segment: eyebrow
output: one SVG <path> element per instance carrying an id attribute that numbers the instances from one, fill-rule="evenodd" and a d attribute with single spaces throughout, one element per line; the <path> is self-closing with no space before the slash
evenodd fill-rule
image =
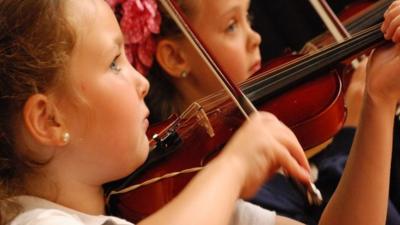
<path id="1" fill-rule="evenodd" d="M 241 6 L 240 4 L 237 4 L 235 5 L 231 8 L 222 14 L 221 16 L 224 17 L 238 10 L 240 10 Z M 250 6 L 250 2 L 252 1 L 248 0 L 246 2 L 246 10 L 247 12 Z"/>
<path id="2" fill-rule="evenodd" d="M 121 48 L 123 44 L 123 39 L 122 35 L 117 35 L 113 37 L 112 38 L 112 42 L 110 46 L 107 43 L 107 46 L 102 46 L 105 48 L 102 48 L 101 53 L 101 57 L 105 59 L 109 60 L 110 56 L 110 54 L 116 51 L 119 51 Z"/>
<path id="3" fill-rule="evenodd" d="M 122 34 L 118 35 L 113 38 L 113 43 L 119 47 L 123 45 L 124 41 L 123 40 Z"/>
<path id="4" fill-rule="evenodd" d="M 233 7 L 228 10 L 221 15 L 223 17 L 225 17 L 229 15 L 238 10 L 239 10 L 240 6 L 237 5 Z"/>

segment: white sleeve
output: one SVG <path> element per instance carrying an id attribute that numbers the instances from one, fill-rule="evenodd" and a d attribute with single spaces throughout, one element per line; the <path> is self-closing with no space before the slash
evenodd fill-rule
<path id="1" fill-rule="evenodd" d="M 242 200 L 238 200 L 236 207 L 236 209 L 232 218 L 230 225 L 275 225 L 276 215 L 276 213 L 272 211 L 267 210 L 261 207 L 248 202 Z"/>
<path id="2" fill-rule="evenodd" d="M 100 215 L 96 216 L 84 214 L 77 212 L 73 212 L 73 213 L 57 209 L 49 209 L 39 208 L 37 209 L 29 210 L 17 216 L 9 225 L 135 225 L 127 221 L 116 217 Z"/>
<path id="3" fill-rule="evenodd" d="M 30 210 L 19 215 L 9 224 L 11 225 L 86 225 L 79 219 L 72 215 L 59 210 L 51 209 L 33 209 L 35 210 Z"/>

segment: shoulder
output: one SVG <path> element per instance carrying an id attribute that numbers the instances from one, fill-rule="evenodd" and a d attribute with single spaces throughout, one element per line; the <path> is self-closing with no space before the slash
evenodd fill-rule
<path id="1" fill-rule="evenodd" d="M 65 207 L 41 198 L 30 196 L 19 196 L 14 198 L 19 202 L 23 209 L 23 210 L 9 225 L 134 225 L 126 220 L 111 216 L 99 215 L 91 215 L 80 212 L 70 208 Z"/>
<path id="2" fill-rule="evenodd" d="M 12 221 L 10 225 L 28 225 L 26 224 L 33 225 L 56 225 L 54 224 L 61 225 L 65 224 L 72 225 L 84 225 L 83 221 L 80 220 L 79 217 L 70 214 L 56 209 L 33 209 L 20 214 Z"/>
<path id="3" fill-rule="evenodd" d="M 233 217 L 231 223 L 231 225 L 243 224 L 251 224 L 256 225 L 260 224 L 267 225 L 274 225 L 276 221 L 276 213 L 272 211 L 267 210 L 251 203 L 241 200 L 240 199 L 237 203 L 236 209 Z"/>

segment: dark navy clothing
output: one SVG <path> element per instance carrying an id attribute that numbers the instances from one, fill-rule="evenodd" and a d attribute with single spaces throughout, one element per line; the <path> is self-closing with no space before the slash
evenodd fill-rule
<path id="1" fill-rule="evenodd" d="M 324 150 L 309 161 L 316 165 L 319 172 L 318 179 L 315 183 L 324 198 L 324 203 L 320 206 L 311 206 L 308 204 L 304 194 L 299 191 L 287 178 L 281 175 L 276 175 L 271 181 L 264 185 L 254 198 L 250 201 L 265 208 L 276 211 L 277 213 L 297 220 L 310 225 L 317 224 L 323 210 L 333 193 L 338 183 L 343 171 L 355 132 L 354 128 L 343 128 L 335 137 L 330 145 Z M 397 135 L 400 127 L 397 120 L 395 128 L 395 139 L 393 162 L 391 177 L 391 193 L 388 211 L 387 225 L 400 225 L 400 216 L 396 207 L 399 206 L 400 199 L 399 188 L 399 162 L 400 158 L 398 149 L 399 135 Z"/>

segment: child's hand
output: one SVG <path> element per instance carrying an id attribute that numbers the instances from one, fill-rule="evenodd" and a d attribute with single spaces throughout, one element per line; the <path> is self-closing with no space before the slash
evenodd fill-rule
<path id="1" fill-rule="evenodd" d="M 375 102 L 383 103 L 387 102 L 390 104 L 397 104 L 400 99 L 400 45 L 386 45 L 375 50 L 371 55 L 368 61 L 367 67 L 367 71 L 366 90 L 369 97 Z"/>
<path id="2" fill-rule="evenodd" d="M 273 176 L 276 171 L 281 168 L 285 171 L 292 177 L 307 184 L 310 182 L 309 172 L 310 168 L 303 150 L 292 131 L 281 122 L 272 114 L 264 112 L 260 112 L 251 116 L 251 119 L 244 124 L 236 133 L 224 149 L 222 157 L 227 157 L 228 161 L 233 167 L 239 169 L 238 176 L 243 174 L 244 182 L 241 194 L 242 198 L 252 197 L 265 180 Z"/>
<path id="3" fill-rule="evenodd" d="M 384 21 L 382 25 L 381 29 L 384 34 L 384 35 L 387 40 L 391 40 L 396 43 L 400 42 L 400 0 L 395 0 L 390 6 L 387 10 L 384 15 Z"/>

